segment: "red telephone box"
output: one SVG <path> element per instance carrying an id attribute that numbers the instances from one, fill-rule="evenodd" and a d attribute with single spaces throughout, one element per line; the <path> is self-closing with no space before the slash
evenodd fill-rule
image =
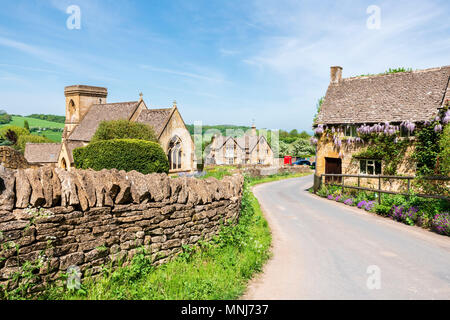
<path id="1" fill-rule="evenodd" d="M 285 156 L 284 159 L 284 165 L 292 165 L 292 156 Z"/>

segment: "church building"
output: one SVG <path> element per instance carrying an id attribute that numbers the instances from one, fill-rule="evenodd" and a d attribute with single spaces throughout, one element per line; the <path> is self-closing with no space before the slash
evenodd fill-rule
<path id="1" fill-rule="evenodd" d="M 107 88 L 81 85 L 65 87 L 66 111 L 66 120 L 61 144 L 47 144 L 27 143 L 25 150 L 25 157 L 30 164 L 37 165 L 52 165 L 69 170 L 74 166 L 73 149 L 85 146 L 90 142 L 101 121 L 120 120 L 127 120 L 147 124 L 153 127 L 156 136 L 161 146 L 168 157 L 170 168 L 170 173 L 185 172 L 190 172 L 196 169 L 194 143 L 174 101 L 172 108 L 154 109 L 148 109 L 141 95 L 139 100 L 130 102 L 107 103 Z"/>

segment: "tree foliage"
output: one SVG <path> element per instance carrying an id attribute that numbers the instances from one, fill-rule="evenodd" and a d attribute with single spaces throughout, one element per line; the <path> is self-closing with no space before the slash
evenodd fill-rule
<path id="1" fill-rule="evenodd" d="M 291 148 L 292 156 L 299 157 L 307 157 L 307 156 L 315 154 L 315 146 L 311 145 L 310 141 L 305 139 L 299 138 L 293 144 L 292 142 Z"/>
<path id="2" fill-rule="evenodd" d="M 7 138 L 6 133 L 10 130 L 14 132 L 17 136 L 18 138 L 22 135 L 28 135 L 30 134 L 29 130 L 26 129 L 22 127 L 10 125 L 8 125 L 0 128 L 0 138 L 4 140 L 8 139 Z"/>
<path id="3" fill-rule="evenodd" d="M 65 123 L 65 116 L 54 115 L 44 114 L 33 114 L 26 117 L 43 120 L 60 123 Z"/>
<path id="4" fill-rule="evenodd" d="M 157 142 L 157 139 L 153 129 L 151 126 L 141 123 L 132 122 L 127 120 L 114 120 L 110 121 L 102 121 L 99 126 L 96 132 L 90 142 L 95 142 L 104 140 L 121 139 L 135 139 L 148 141 Z"/>

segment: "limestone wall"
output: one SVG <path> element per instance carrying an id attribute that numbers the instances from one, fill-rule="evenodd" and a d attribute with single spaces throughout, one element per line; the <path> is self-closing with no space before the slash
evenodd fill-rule
<path id="1" fill-rule="evenodd" d="M 0 197 L 0 284 L 5 284 L 14 273 L 20 271 L 24 261 L 42 261 L 40 280 L 51 280 L 57 278 L 71 266 L 78 266 L 81 271 L 88 270 L 94 274 L 99 273 L 103 264 L 122 258 L 130 258 L 143 246 L 152 256 L 156 264 L 163 263 L 182 249 L 182 245 L 194 244 L 203 237 L 208 239 L 219 231 L 221 221 L 238 221 L 244 178 L 240 175 L 229 176 L 220 181 L 213 178 L 202 180 L 184 177 L 170 178 L 165 174 L 144 175 L 134 171 L 127 173 L 123 171 L 111 170 L 96 171 L 88 170 L 67 171 L 47 167 L 13 170 L 0 166 L 0 182 L 3 182 Z"/>

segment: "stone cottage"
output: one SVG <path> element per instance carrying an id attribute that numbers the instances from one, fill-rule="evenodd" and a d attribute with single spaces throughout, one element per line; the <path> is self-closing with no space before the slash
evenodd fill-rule
<path id="1" fill-rule="evenodd" d="M 414 140 L 414 128 L 420 128 L 424 123 L 437 117 L 450 98 L 450 66 L 422 70 L 346 78 L 342 78 L 342 67 L 334 66 L 331 70 L 331 80 L 323 102 L 314 126 L 316 134 L 315 142 L 317 146 L 315 188 L 319 185 L 320 175 L 325 173 L 342 174 L 360 174 L 372 176 L 385 174 L 386 162 L 382 159 L 375 159 L 364 157 L 354 157 L 367 146 L 361 138 L 361 133 L 370 132 L 378 132 L 397 135 L 400 142 L 403 139 Z M 397 167 L 396 173 L 400 175 L 414 175 L 416 171 L 416 164 L 410 161 L 408 156 L 413 150 L 414 146 L 411 142 Z M 356 183 L 346 178 L 346 184 Z M 370 180 L 364 179 L 370 184 Z"/>
<path id="2" fill-rule="evenodd" d="M 39 165 L 49 165 L 70 170 L 74 166 L 73 152 L 74 148 L 85 146 L 89 143 L 96 131 L 101 121 L 118 120 L 122 119 L 147 124 L 153 127 L 158 141 L 168 157 L 171 173 L 182 172 L 190 172 L 196 169 L 196 162 L 194 158 L 194 143 L 186 127 L 175 102 L 171 108 L 155 109 L 148 109 L 141 95 L 139 100 L 130 102 L 107 103 L 107 88 L 81 85 L 67 86 L 64 91 L 66 102 L 66 120 L 61 144 L 27 144 L 25 150 L 25 157 L 30 164 Z"/>
<path id="3" fill-rule="evenodd" d="M 249 164 L 274 165 L 274 154 L 267 140 L 263 135 L 258 136 L 255 125 L 252 125 L 251 133 L 245 133 L 242 137 L 234 138 L 236 137 L 218 135 L 214 136 L 211 143 L 206 150 L 206 158 L 205 163 L 208 165 L 223 165 L 227 164 L 231 165 L 238 164 Z"/>

